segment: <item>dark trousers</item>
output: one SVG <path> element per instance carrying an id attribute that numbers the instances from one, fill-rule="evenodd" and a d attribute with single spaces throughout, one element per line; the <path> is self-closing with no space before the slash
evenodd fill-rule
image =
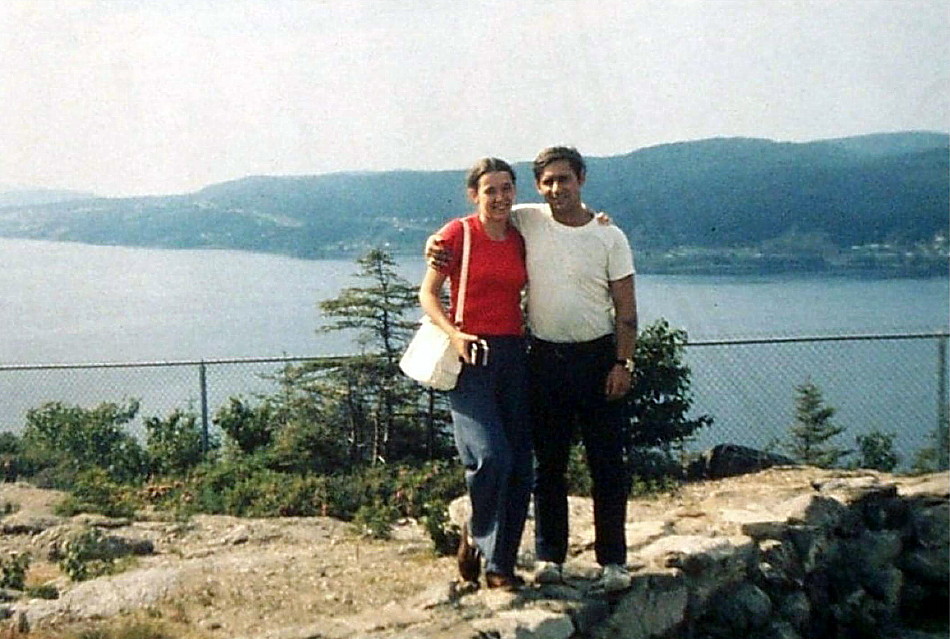
<path id="1" fill-rule="evenodd" d="M 593 486 L 596 560 L 601 564 L 626 564 L 625 521 L 629 482 L 624 460 L 624 445 L 622 431 L 623 409 L 621 401 L 607 402 L 604 391 L 606 376 L 616 360 L 612 336 L 590 342 L 561 344 L 532 340 L 529 352 L 529 382 L 532 410 L 534 447 L 536 460 L 534 492 L 536 525 L 536 555 L 539 560 L 563 563 L 568 549 L 568 509 L 566 471 L 573 438 L 578 429 L 585 449 Z"/>
<path id="2" fill-rule="evenodd" d="M 465 476 L 472 507 L 470 531 L 486 560 L 486 571 L 513 575 L 520 542 L 524 528 L 532 485 L 532 461 L 525 343 L 522 337 L 488 337 L 489 349 L 488 366 L 463 365 L 456 388 L 449 392 L 456 445 L 465 470 Z"/>

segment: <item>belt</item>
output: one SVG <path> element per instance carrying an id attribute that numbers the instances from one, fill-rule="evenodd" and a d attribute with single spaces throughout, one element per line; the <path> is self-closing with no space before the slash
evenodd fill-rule
<path id="1" fill-rule="evenodd" d="M 549 353 L 562 356 L 596 354 L 602 353 L 606 350 L 613 349 L 614 342 L 614 338 L 613 334 L 609 334 L 594 340 L 582 342 L 553 342 L 542 340 L 531 336 L 529 342 L 529 349 L 544 353 Z"/>

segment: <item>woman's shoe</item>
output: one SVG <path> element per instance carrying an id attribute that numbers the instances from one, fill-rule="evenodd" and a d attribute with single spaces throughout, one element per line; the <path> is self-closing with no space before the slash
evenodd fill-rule
<path id="1" fill-rule="evenodd" d="M 480 552 L 469 532 L 468 523 L 464 523 L 462 527 L 460 540 L 457 552 L 457 560 L 460 576 L 464 581 L 477 583 L 481 572 L 481 565 Z"/>
<path id="2" fill-rule="evenodd" d="M 509 575 L 491 572 L 487 572 L 485 576 L 486 582 L 489 589 L 502 589 L 513 592 L 522 589 L 525 585 L 525 580 L 519 576 L 513 574 Z"/>

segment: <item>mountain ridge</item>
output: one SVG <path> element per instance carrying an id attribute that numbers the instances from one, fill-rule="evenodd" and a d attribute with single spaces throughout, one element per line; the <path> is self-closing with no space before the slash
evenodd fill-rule
<path id="1" fill-rule="evenodd" d="M 663 144 L 608 157 L 588 157 L 588 179 L 583 193 L 590 206 L 605 211 L 628 233 L 638 250 L 661 251 L 684 246 L 718 249 L 759 246 L 806 234 L 831 247 L 889 243 L 914 244 L 946 236 L 950 194 L 950 134 L 928 132 L 895 132 L 804 142 L 780 142 L 758 138 L 712 138 Z M 425 237 L 449 218 L 467 213 L 463 170 L 354 171 L 292 176 L 257 175 L 209 185 L 192 193 L 126 198 L 93 197 L 9 205 L 0 193 L 0 236 L 170 248 L 223 248 L 281 253 L 307 259 L 359 252 L 373 246 L 385 246 L 394 252 L 418 251 Z M 529 162 L 514 163 L 520 189 L 519 201 L 537 201 Z"/>

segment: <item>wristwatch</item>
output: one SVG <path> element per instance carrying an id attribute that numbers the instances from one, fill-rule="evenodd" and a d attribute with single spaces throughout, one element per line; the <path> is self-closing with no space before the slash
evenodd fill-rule
<path id="1" fill-rule="evenodd" d="M 623 359 L 619 358 L 615 360 L 615 364 L 620 365 L 628 372 L 632 374 L 634 371 L 634 360 L 631 358 L 627 358 Z"/>

